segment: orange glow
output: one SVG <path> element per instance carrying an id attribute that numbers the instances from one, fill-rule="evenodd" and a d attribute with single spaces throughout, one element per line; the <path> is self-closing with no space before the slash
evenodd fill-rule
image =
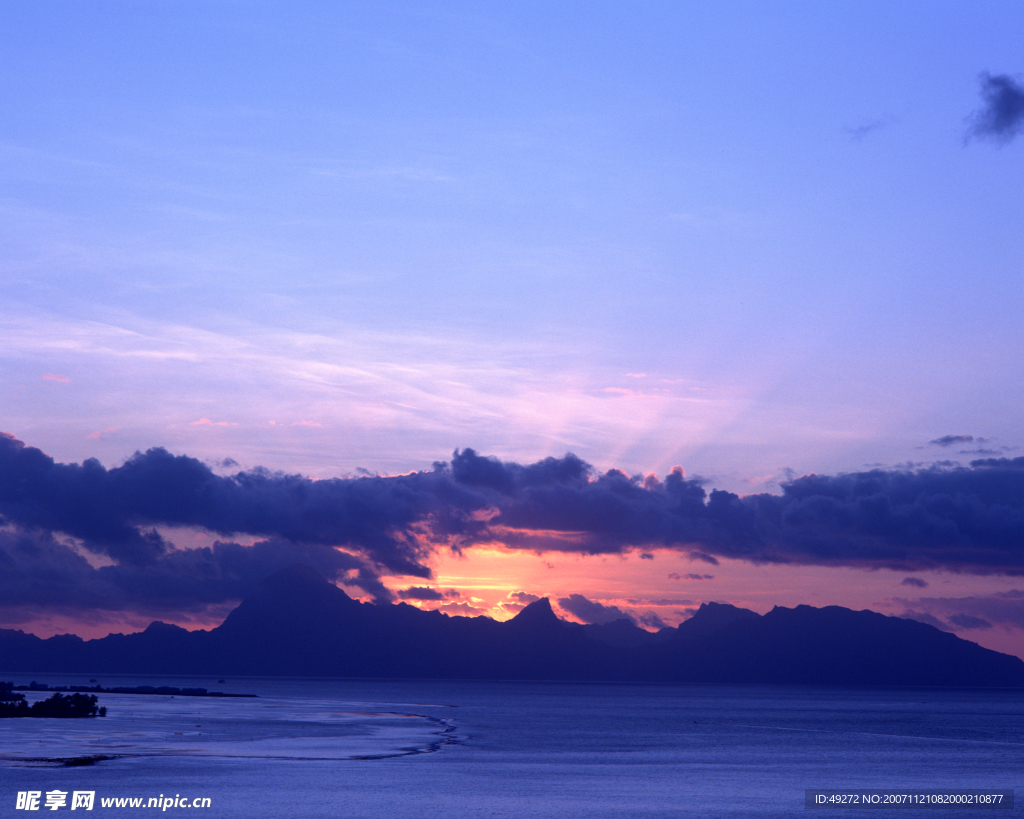
<path id="1" fill-rule="evenodd" d="M 572 620 L 576 619 L 558 606 L 557 600 L 576 593 L 607 606 L 615 606 L 638 617 L 655 613 L 664 623 L 675 626 L 705 602 L 724 602 L 765 613 L 775 606 L 791 607 L 804 604 L 820 607 L 837 604 L 857 610 L 868 609 L 899 616 L 907 609 L 908 588 L 899 585 L 906 572 L 838 567 L 795 566 L 775 564 L 758 565 L 723 559 L 716 566 L 668 549 L 652 549 L 621 555 L 585 555 L 510 549 L 494 544 L 457 553 L 443 549 L 432 558 L 433 582 L 424 582 L 422 578 L 389 578 L 388 586 L 395 589 L 427 585 L 442 591 L 455 590 L 460 596 L 441 601 L 415 601 L 418 608 L 443 610 L 452 615 L 471 614 L 452 603 L 467 603 L 494 619 L 507 620 L 521 610 L 523 603 L 513 597 L 521 592 L 531 597 L 549 597 L 561 617 Z M 988 594 L 1005 589 L 1005 578 L 917 572 L 936 594 Z M 999 650 L 1023 654 L 1016 635 L 998 628 L 959 635 Z"/>

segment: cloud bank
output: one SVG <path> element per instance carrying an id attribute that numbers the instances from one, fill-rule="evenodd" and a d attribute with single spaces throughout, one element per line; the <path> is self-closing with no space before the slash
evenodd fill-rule
<path id="1" fill-rule="evenodd" d="M 343 579 L 382 599 L 391 599 L 381 576 L 431 577 L 429 559 L 433 551 L 499 544 L 511 549 L 595 555 L 670 549 L 713 563 L 722 558 L 771 563 L 1024 575 L 1024 458 L 988 458 L 960 467 L 870 471 L 830 476 L 807 475 L 784 483 L 781 494 L 740 496 L 712 488 L 676 468 L 664 478 L 632 476 L 614 469 L 599 474 L 573 454 L 524 465 L 457 450 L 450 461 L 412 474 L 320 480 L 257 469 L 221 476 L 196 459 L 153 448 L 110 470 L 94 460 L 65 465 L 8 435 L 0 438 L 0 561 L 4 598 L 10 606 L 190 609 L 244 596 L 263 576 L 290 562 L 308 563 L 333 579 Z M 178 526 L 200 528 L 223 538 L 207 549 L 178 549 L 157 530 Z M 254 546 L 239 545 L 243 535 L 258 540 Z"/>

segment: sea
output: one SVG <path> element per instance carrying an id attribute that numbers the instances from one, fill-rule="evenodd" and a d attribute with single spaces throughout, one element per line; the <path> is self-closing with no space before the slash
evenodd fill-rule
<path id="1" fill-rule="evenodd" d="M 838 791 L 992 789 L 1024 797 L 1024 692 L 1007 690 L 896 689 L 734 685 L 663 685 L 442 681 L 133 677 L 96 675 L 101 686 L 169 685 L 257 695 L 251 699 L 100 693 L 107 717 L 90 719 L 0 719 L 0 817 L 15 817 L 72 812 L 115 819 L 161 815 L 238 818 L 342 817 L 356 819 L 566 819 L 663 819 L 685 817 L 908 816 L 907 808 L 852 806 L 805 807 L 808 788 Z M 0 680 L 84 686 L 83 677 L 0 672 Z M 963 806 L 911 808 L 911 815 L 968 817 L 989 809 Z M 30 701 L 46 697 L 46 692 L 29 692 Z"/>

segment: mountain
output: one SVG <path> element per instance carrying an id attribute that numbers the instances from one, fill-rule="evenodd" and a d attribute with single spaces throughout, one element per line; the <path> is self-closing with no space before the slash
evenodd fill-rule
<path id="1" fill-rule="evenodd" d="M 294 567 L 270 577 L 258 594 L 242 602 L 217 629 L 192 632 L 157 621 L 140 633 L 86 641 L 68 634 L 44 639 L 11 630 L 0 630 L 0 668 L 5 672 L 108 674 L 231 675 L 730 683 L 782 683 L 852 685 L 1024 687 L 1024 663 L 919 622 L 837 607 L 776 608 L 764 615 L 730 605 L 707 603 L 680 626 L 650 633 L 625 620 L 586 626 L 559 620 L 547 599 L 537 600 L 504 624 L 485 617 L 451 617 L 436 611 L 423 611 L 407 604 L 379 605 L 358 603 L 308 568 Z"/>

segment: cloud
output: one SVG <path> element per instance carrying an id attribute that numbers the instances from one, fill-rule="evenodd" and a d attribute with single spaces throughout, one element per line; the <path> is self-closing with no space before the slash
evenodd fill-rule
<path id="1" fill-rule="evenodd" d="M 557 599 L 561 608 L 583 622 L 591 624 L 605 624 L 621 619 L 625 619 L 636 625 L 636 618 L 615 606 L 607 606 L 591 600 L 579 594 L 573 594 L 568 597 Z"/>
<path id="2" fill-rule="evenodd" d="M 64 533 L 80 539 L 87 550 L 125 564 L 144 566 L 172 548 L 153 528 L 159 525 L 199 527 L 228 537 L 240 533 L 309 545 L 342 546 L 350 544 L 370 561 L 394 572 L 429 578 L 429 569 L 421 562 L 428 549 L 413 537 L 413 526 L 435 512 L 434 528 L 442 531 L 448 526 L 458 529 L 458 520 L 445 514 L 454 505 L 472 509 L 473 502 L 463 502 L 454 486 L 445 494 L 431 472 L 398 478 L 313 481 L 302 476 L 274 474 L 261 469 L 219 477 L 202 461 L 156 449 L 134 455 L 122 466 L 107 470 L 94 458 L 79 464 L 60 464 L 9 435 L 0 439 L 0 514 L 11 524 Z"/>
<path id="3" fill-rule="evenodd" d="M 498 540 L 512 548 L 592 554 L 621 553 L 639 546 L 669 547 L 710 562 L 725 558 L 761 563 L 850 566 L 913 571 L 936 569 L 983 574 L 1024 574 L 1024 554 L 1017 545 L 1024 540 L 1024 458 L 975 460 L 969 468 L 952 466 L 870 471 L 830 476 L 808 475 L 783 483 L 781 495 L 759 494 L 744 497 L 714 489 L 707 493 L 700 480 L 687 478 L 678 468 L 657 484 L 613 470 L 595 476 L 573 455 L 524 467 L 483 458 L 468 450 L 457 454 L 451 469 L 456 481 L 488 493 L 496 514 L 483 524 L 479 536 Z"/>
<path id="4" fill-rule="evenodd" d="M 239 422 L 233 422 L 219 421 L 215 422 L 205 417 L 203 417 L 198 420 L 190 423 L 191 426 L 239 426 Z"/>
<path id="5" fill-rule="evenodd" d="M 44 611 L 75 615 L 85 611 L 134 611 L 154 615 L 198 612 L 252 595 L 268 575 L 294 564 L 309 565 L 327 578 L 359 587 L 383 600 L 391 597 L 370 567 L 358 557 L 336 550 L 296 545 L 278 540 L 265 540 L 246 546 L 232 542 L 215 542 L 212 547 L 167 551 L 144 566 L 115 564 L 95 567 L 68 542 L 49 533 L 0 530 L 0 616 L 6 622 L 23 622 Z"/>
<path id="6" fill-rule="evenodd" d="M 154 448 L 110 469 L 93 460 L 65 465 L 9 435 L 0 436 L 0 516 L 9 531 L 37 541 L 72 538 L 82 550 L 128 574 L 171 572 L 185 557 L 166 538 L 167 526 L 205 529 L 226 543 L 245 535 L 306 556 L 343 550 L 357 565 L 361 587 L 381 598 L 389 593 L 378 583 L 382 575 L 430 578 L 429 558 L 439 548 L 462 550 L 498 542 L 511 549 L 591 555 L 670 549 L 714 565 L 722 558 L 761 563 L 887 568 L 908 573 L 932 570 L 1024 576 L 1024 457 L 975 460 L 967 467 L 948 465 L 793 478 L 781 484 L 781 494 L 739 495 L 706 487 L 676 467 L 662 480 L 610 470 L 600 473 L 572 454 L 524 465 L 481 456 L 470 449 L 456 450 L 449 463 L 438 462 L 429 470 L 402 475 L 319 480 L 256 469 L 221 476 L 200 460 Z M 709 580 L 713 575 L 692 573 L 678 579 Z"/>
<path id="7" fill-rule="evenodd" d="M 898 616 L 905 619 L 910 619 L 927 624 L 944 631 L 951 631 L 953 630 L 949 624 L 926 612 L 922 612 L 911 609 L 906 609 Z"/>
<path id="8" fill-rule="evenodd" d="M 988 458 L 975 460 L 970 462 L 971 468 L 996 468 L 1005 469 L 1024 470 L 1024 457 L 1016 457 L 1011 459 L 1002 457 L 1000 458 Z"/>
<path id="9" fill-rule="evenodd" d="M 46 373 L 41 376 L 41 379 L 63 383 L 68 383 L 72 380 L 68 377 L 63 375 L 51 373 Z"/>
<path id="10" fill-rule="evenodd" d="M 398 591 L 397 596 L 403 600 L 438 601 L 445 599 L 445 595 L 434 589 L 427 587 L 412 587 L 407 589 Z"/>
<path id="11" fill-rule="evenodd" d="M 950 616 L 948 619 L 950 623 L 962 629 L 988 629 L 992 628 L 992 624 L 987 620 L 968 614 L 961 613 Z"/>
<path id="12" fill-rule="evenodd" d="M 674 580 L 681 580 L 685 579 L 692 580 L 698 580 L 696 581 L 714 579 L 714 575 L 692 573 L 688 573 L 684 575 L 680 575 L 679 573 L 672 572 L 667 575 L 668 578 Z"/>
<path id="13" fill-rule="evenodd" d="M 501 609 L 512 614 L 516 614 L 528 605 L 541 599 L 541 596 L 520 591 L 515 591 L 508 594 L 508 599 L 498 604 Z"/>
<path id="14" fill-rule="evenodd" d="M 118 431 L 119 427 L 108 427 L 108 428 L 91 432 L 85 437 L 88 439 L 103 440 L 105 435 L 112 434 Z"/>
<path id="15" fill-rule="evenodd" d="M 920 578 L 912 577 L 905 577 L 900 584 L 902 586 L 911 586 L 920 588 L 924 588 L 929 585 L 926 581 Z"/>
<path id="16" fill-rule="evenodd" d="M 455 616 L 476 617 L 486 614 L 486 610 L 464 602 L 451 602 L 440 605 L 439 610 L 450 615 Z"/>
<path id="17" fill-rule="evenodd" d="M 657 614 L 653 612 L 648 612 L 640 615 L 637 619 L 638 623 L 643 627 L 657 630 L 668 627 L 668 624 Z"/>
<path id="18" fill-rule="evenodd" d="M 695 602 L 691 599 L 675 598 L 627 598 L 626 600 L 630 605 L 643 606 L 651 605 L 652 606 L 690 606 Z"/>
<path id="19" fill-rule="evenodd" d="M 993 75 L 985 72 L 980 78 L 981 86 L 980 93 L 984 103 L 983 107 L 971 116 L 969 133 L 973 136 L 992 139 L 1000 143 L 1008 143 L 1024 128 L 1024 86 L 1012 77 L 1005 74 Z"/>
<path id="20" fill-rule="evenodd" d="M 930 597 L 913 600 L 896 599 L 893 601 L 915 611 L 922 611 L 937 617 L 944 617 L 955 629 L 966 629 L 987 628 L 998 625 L 1008 628 L 1024 628 L 1024 591 L 1016 589 L 987 595 L 980 595 L 964 597 Z"/>
<path id="21" fill-rule="evenodd" d="M 929 441 L 928 444 L 944 447 L 948 447 L 957 444 L 965 444 L 973 442 L 976 439 L 971 435 L 946 435 L 939 438 Z"/>
<path id="22" fill-rule="evenodd" d="M 872 120 L 864 122 L 859 125 L 845 128 L 845 131 L 852 139 L 859 142 L 872 133 L 888 125 L 888 121 L 884 119 L 872 119 Z"/>

